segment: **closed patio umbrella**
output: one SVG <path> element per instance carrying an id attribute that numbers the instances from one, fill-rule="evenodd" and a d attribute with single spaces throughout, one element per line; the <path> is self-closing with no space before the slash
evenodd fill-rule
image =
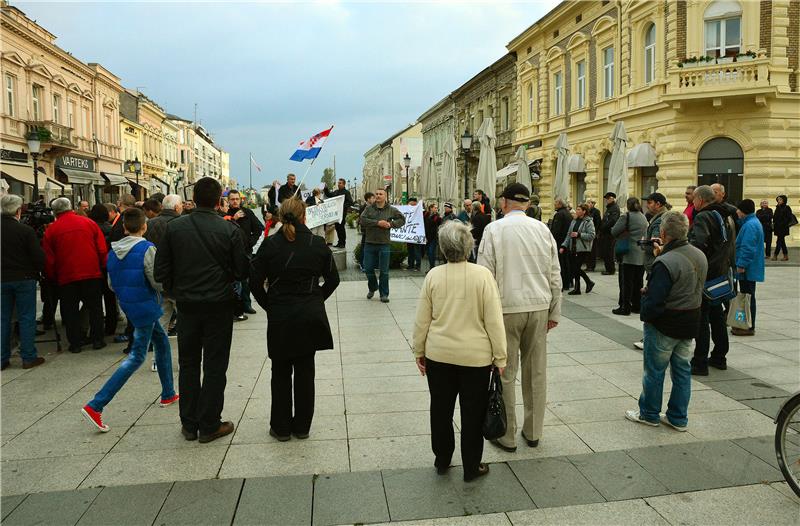
<path id="1" fill-rule="evenodd" d="M 517 172 L 516 181 L 521 184 L 523 184 L 532 193 L 532 183 L 530 171 L 526 157 L 525 148 L 524 146 L 520 146 L 516 153 L 515 158 L 517 162 Z"/>
<path id="2" fill-rule="evenodd" d="M 436 197 L 438 184 L 435 180 L 435 174 L 430 151 L 426 150 L 423 154 L 421 166 L 421 190 L 423 199 L 428 199 Z"/>
<path id="3" fill-rule="evenodd" d="M 619 202 L 624 203 L 628 197 L 628 173 L 626 152 L 627 136 L 623 121 L 617 121 L 610 137 L 614 144 L 609 165 L 608 184 L 608 191 L 615 193 Z"/>
<path id="4" fill-rule="evenodd" d="M 453 202 L 457 200 L 458 194 L 456 176 L 455 154 L 456 146 L 454 137 L 449 137 L 444 148 L 440 186 L 441 184 L 441 199 L 445 201 Z"/>
<path id="5" fill-rule="evenodd" d="M 485 118 L 479 129 L 477 134 L 480 145 L 479 161 L 476 178 L 476 188 L 481 189 L 489 199 L 490 206 L 494 207 L 496 184 L 497 166 L 495 149 L 496 141 L 496 135 L 492 118 Z"/>
<path id="6" fill-rule="evenodd" d="M 562 199 L 565 203 L 569 201 L 569 174 L 568 170 L 569 148 L 566 132 L 561 132 L 557 140 L 555 146 L 557 153 L 557 158 L 555 175 L 553 185 L 553 196 L 557 199 Z"/>

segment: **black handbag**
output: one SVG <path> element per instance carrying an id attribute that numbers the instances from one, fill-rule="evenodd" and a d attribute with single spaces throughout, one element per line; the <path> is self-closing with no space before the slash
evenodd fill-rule
<path id="1" fill-rule="evenodd" d="M 488 392 L 488 403 L 485 417 L 482 428 L 482 433 L 485 439 L 490 440 L 495 440 L 505 435 L 507 427 L 507 422 L 505 406 L 502 394 L 502 385 L 499 372 L 494 366 L 490 373 L 490 378 Z"/>

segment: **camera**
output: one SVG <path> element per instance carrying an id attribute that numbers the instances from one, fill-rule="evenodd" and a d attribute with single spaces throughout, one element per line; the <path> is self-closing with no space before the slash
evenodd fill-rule
<path id="1" fill-rule="evenodd" d="M 47 207 L 43 201 L 39 201 L 27 205 L 20 218 L 21 223 L 29 226 L 35 230 L 39 239 L 43 238 L 45 227 L 49 224 L 55 221 L 55 216 L 51 208 Z"/>
<path id="2" fill-rule="evenodd" d="M 638 246 L 644 248 L 649 247 L 653 247 L 657 244 L 661 244 L 659 240 L 657 238 L 655 239 L 641 239 L 636 242 Z"/>

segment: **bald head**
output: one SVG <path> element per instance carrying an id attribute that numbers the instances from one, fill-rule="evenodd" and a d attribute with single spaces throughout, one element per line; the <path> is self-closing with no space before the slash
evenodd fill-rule
<path id="1" fill-rule="evenodd" d="M 724 202 L 726 194 L 724 185 L 717 183 L 715 183 L 710 186 L 714 194 L 714 202 L 719 203 Z"/>

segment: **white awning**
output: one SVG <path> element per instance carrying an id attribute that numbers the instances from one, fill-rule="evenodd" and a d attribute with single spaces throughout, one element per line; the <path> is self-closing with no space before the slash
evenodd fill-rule
<path id="1" fill-rule="evenodd" d="M 127 178 L 123 176 L 118 174 L 114 174 L 103 172 L 101 172 L 102 177 L 106 180 L 108 184 L 113 186 L 124 185 L 128 184 Z"/>
<path id="2" fill-rule="evenodd" d="M 568 167 L 568 172 L 573 173 L 580 173 L 585 172 L 585 162 L 582 156 L 578 154 L 571 154 L 568 159 L 567 165 Z"/>
<path id="3" fill-rule="evenodd" d="M 95 184 L 103 186 L 106 184 L 104 180 L 99 173 L 95 172 L 75 170 L 61 167 L 57 167 L 57 170 L 61 172 L 67 179 L 70 184 Z"/>
<path id="4" fill-rule="evenodd" d="M 628 153 L 627 160 L 628 168 L 643 167 L 652 167 L 656 166 L 656 151 L 650 143 L 640 143 L 632 148 Z"/>
<path id="5" fill-rule="evenodd" d="M 514 162 L 497 171 L 496 178 L 501 179 L 508 177 L 509 175 L 516 174 L 518 167 L 517 163 Z"/>

